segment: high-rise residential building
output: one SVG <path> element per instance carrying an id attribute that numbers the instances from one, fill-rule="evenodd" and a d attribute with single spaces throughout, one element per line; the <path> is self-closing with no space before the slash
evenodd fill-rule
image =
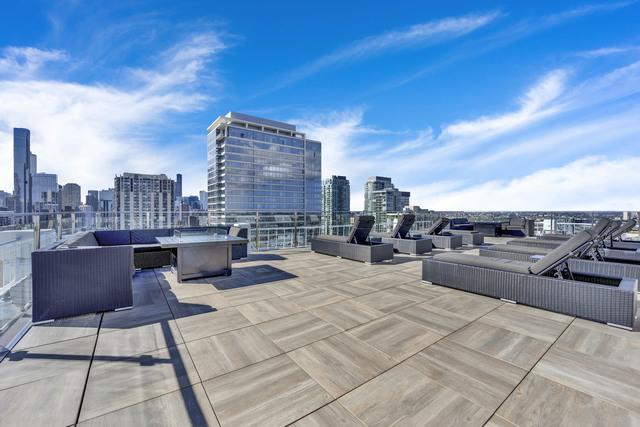
<path id="1" fill-rule="evenodd" d="M 32 207 L 32 192 L 31 171 L 30 130 L 22 128 L 13 128 L 14 141 L 13 145 L 14 167 L 14 208 L 16 213 L 26 213 L 31 211 Z"/>
<path id="2" fill-rule="evenodd" d="M 278 215 L 281 219 L 295 213 L 301 222 L 319 221 L 321 206 L 321 143 L 306 138 L 306 134 L 298 132 L 295 125 L 233 112 L 217 118 L 208 128 L 208 208 L 210 216 L 222 222 L 243 222 L 247 216 L 254 218 L 256 214 Z"/>
<path id="3" fill-rule="evenodd" d="M 9 210 L 9 205 L 11 202 L 12 197 L 11 193 L 0 190 L 0 208 L 5 210 Z"/>
<path id="4" fill-rule="evenodd" d="M 56 174 L 40 173 L 36 173 L 32 175 L 32 200 L 33 210 L 36 212 L 54 212 L 58 211 L 61 201 L 59 191 L 59 187 Z"/>
<path id="5" fill-rule="evenodd" d="M 174 225 L 173 209 L 175 198 L 175 182 L 164 174 L 154 175 L 131 173 L 124 173 L 120 176 L 116 176 L 114 180 L 114 210 L 116 214 L 117 226 L 122 229 L 141 228 L 157 228 L 170 227 Z"/>
<path id="6" fill-rule="evenodd" d="M 75 211 L 81 204 L 81 188 L 78 184 L 74 183 L 67 183 L 62 187 L 61 202 L 60 206 L 62 211 Z"/>
<path id="7" fill-rule="evenodd" d="M 99 209 L 99 192 L 96 190 L 88 190 L 87 194 L 85 198 L 85 204 L 92 207 L 92 212 L 97 212 Z"/>
<path id="8" fill-rule="evenodd" d="M 332 177 L 323 181 L 322 192 L 322 230 L 324 234 L 337 234 L 333 227 L 348 225 L 350 217 L 350 184 L 348 180 L 345 176 L 339 176 L 333 175 Z"/>
<path id="9" fill-rule="evenodd" d="M 368 178 L 364 188 L 364 207 L 366 212 L 374 215 L 377 223 L 380 225 L 387 221 L 387 213 L 393 213 L 402 212 L 405 206 L 409 206 L 410 192 L 401 191 L 393 185 L 391 178 L 378 176 L 373 176 Z"/>
<path id="10" fill-rule="evenodd" d="M 182 174 L 178 174 L 176 175 L 175 188 L 175 198 L 177 203 L 180 203 L 182 196 Z"/>
<path id="11" fill-rule="evenodd" d="M 98 191 L 98 199 L 99 203 L 98 207 L 98 211 L 103 212 L 112 212 L 114 203 L 114 188 L 102 190 Z"/>

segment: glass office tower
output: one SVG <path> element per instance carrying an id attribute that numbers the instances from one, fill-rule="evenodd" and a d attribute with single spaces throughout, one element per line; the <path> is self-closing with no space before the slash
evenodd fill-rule
<path id="1" fill-rule="evenodd" d="M 31 168 L 30 133 L 29 129 L 19 128 L 13 128 L 14 138 L 13 150 L 14 166 L 14 187 L 15 213 L 27 213 L 32 211 L 32 193 Z"/>
<path id="2" fill-rule="evenodd" d="M 272 215 L 277 222 L 290 215 L 294 215 L 306 224 L 318 221 L 321 208 L 321 142 L 308 140 L 304 134 L 297 131 L 294 125 L 234 112 L 219 117 L 208 127 L 208 208 L 210 217 L 219 222 L 251 222 L 256 213 L 267 216 Z"/>

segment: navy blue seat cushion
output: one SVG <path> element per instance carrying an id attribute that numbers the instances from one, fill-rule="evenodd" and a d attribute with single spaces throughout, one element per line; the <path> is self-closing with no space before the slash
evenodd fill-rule
<path id="1" fill-rule="evenodd" d="M 167 228 L 168 229 L 153 229 L 131 230 L 130 233 L 131 244 L 158 244 L 156 237 L 167 237 L 172 235 L 172 230 Z"/>
<path id="2" fill-rule="evenodd" d="M 111 230 L 107 231 L 95 231 L 94 235 L 100 246 L 110 246 L 127 245 L 131 244 L 130 237 L 130 232 L 127 230 Z"/>

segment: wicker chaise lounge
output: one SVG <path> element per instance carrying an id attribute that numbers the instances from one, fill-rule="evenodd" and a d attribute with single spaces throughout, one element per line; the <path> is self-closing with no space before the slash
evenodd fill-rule
<path id="1" fill-rule="evenodd" d="M 397 223 L 391 233 L 383 234 L 379 233 L 369 239 L 373 242 L 377 241 L 384 243 L 392 244 L 396 252 L 416 255 L 432 251 L 432 242 L 431 237 L 414 237 L 408 234 L 415 221 L 415 214 L 401 214 L 397 221 Z"/>
<path id="2" fill-rule="evenodd" d="M 596 236 L 586 229 L 575 236 L 534 263 L 523 262 L 455 253 L 440 254 L 423 261 L 422 279 L 432 283 L 566 314 L 629 329 L 633 328 L 637 302 L 638 279 L 625 276 L 624 265 L 615 265 L 611 263 L 595 262 L 588 263 L 588 268 L 570 261 L 576 254 L 591 246 Z"/>
<path id="3" fill-rule="evenodd" d="M 483 256 L 529 262 L 535 262 L 565 242 L 561 242 L 551 248 L 547 247 L 522 245 L 512 244 L 502 244 L 487 246 L 480 247 L 480 255 Z M 610 228 L 611 221 L 604 218 L 598 221 L 594 226 L 588 230 L 594 236 L 594 240 L 598 239 L 602 240 Z M 549 241 L 555 244 L 556 241 Z M 599 242 L 594 242 L 595 246 Z"/>
<path id="4" fill-rule="evenodd" d="M 551 249 L 555 249 L 568 240 L 568 239 L 561 240 L 559 239 L 541 239 L 533 237 L 535 238 L 514 239 L 507 242 L 506 244 L 509 245 L 532 247 Z M 590 230 L 596 228 L 600 229 L 601 225 L 606 227 L 600 232 L 607 236 L 608 236 L 620 226 L 620 221 L 612 221 L 602 217 Z"/>
<path id="5" fill-rule="evenodd" d="M 441 234 L 449 223 L 449 218 L 441 217 L 436 220 L 428 229 L 421 234 L 421 236 L 425 236 L 431 239 L 433 247 L 444 249 L 455 249 L 461 247 L 463 243 L 461 235 L 454 235 L 446 233 Z"/>
<path id="6" fill-rule="evenodd" d="M 363 215 L 356 218 L 350 233 L 348 236 L 331 236 L 321 235 L 316 237 L 311 240 L 311 250 L 318 253 L 369 263 L 379 262 L 393 259 L 393 245 L 385 243 L 369 242 L 368 238 L 375 222 L 374 216 Z"/>
<path id="7" fill-rule="evenodd" d="M 623 240 L 623 235 L 631 231 L 637 224 L 636 220 L 632 219 L 623 224 L 617 231 L 612 234 L 610 240 L 608 240 L 606 246 L 615 249 L 640 249 L 640 241 Z"/>

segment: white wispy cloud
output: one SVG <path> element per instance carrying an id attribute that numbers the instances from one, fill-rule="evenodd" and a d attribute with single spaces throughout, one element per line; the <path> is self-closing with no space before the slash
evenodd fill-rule
<path id="1" fill-rule="evenodd" d="M 630 157 L 619 159 L 612 159 L 605 156 L 588 156 L 558 167 L 543 169 L 531 174 L 507 180 L 494 180 L 461 188 L 441 188 L 439 184 L 412 188 L 412 196 L 420 200 L 428 200 L 430 208 L 437 210 L 633 210 L 640 206 L 640 195 L 637 191 L 640 181 L 640 174 L 637 169 L 640 161 L 640 157 Z"/>
<path id="2" fill-rule="evenodd" d="M 488 138 L 517 129 L 537 121 L 557 111 L 557 109 L 550 104 L 559 97 L 565 89 L 568 72 L 563 69 L 558 69 L 547 74 L 525 93 L 519 101 L 519 106 L 517 110 L 499 115 L 483 116 L 474 120 L 457 122 L 445 127 L 442 134 L 442 138 L 462 138 L 477 137 Z"/>
<path id="3" fill-rule="evenodd" d="M 39 155 L 39 170 L 58 174 L 60 182 L 79 182 L 86 189 L 112 185 L 113 174 L 128 171 L 136 171 L 144 173 L 167 173 L 184 172 L 186 187 L 193 191 L 204 188 L 206 184 L 206 151 L 204 138 L 197 144 L 201 152 L 201 156 L 190 157 L 194 142 L 182 140 L 160 144 L 154 138 L 180 114 L 200 110 L 214 99 L 197 91 L 198 79 L 206 75 L 211 79 L 215 79 L 206 68 L 226 46 L 215 33 L 205 33 L 187 38 L 160 56 L 161 60 L 155 67 L 144 70 L 131 70 L 121 84 L 88 84 L 52 79 L 43 73 L 26 80 L 15 78 L 0 78 L 0 154 L 0 164 L 11 165 L 11 127 L 26 127 L 32 130 L 32 151 Z M 2 168 L 0 175 L 0 188 L 12 189 L 11 168 Z"/>
<path id="4" fill-rule="evenodd" d="M 330 67 L 357 60 L 378 55 L 387 51 L 395 50 L 441 42 L 465 35 L 487 25 L 500 16 L 500 12 L 493 11 L 483 14 L 476 14 L 457 17 L 451 17 L 417 24 L 404 29 L 391 31 L 357 40 L 348 45 L 320 57 L 294 70 L 284 77 L 276 86 L 272 87 L 269 91 L 276 90 L 294 83 Z"/>
<path id="5" fill-rule="evenodd" d="M 530 185 L 531 180 L 549 175 L 528 173 L 538 165 L 556 164 L 557 160 L 584 157 L 586 153 L 611 152 L 637 143 L 640 132 L 639 110 L 634 106 L 632 97 L 640 92 L 640 62 L 630 64 L 581 80 L 574 81 L 579 73 L 563 68 L 545 74 L 520 97 L 515 110 L 444 125 L 440 134 L 433 134 L 428 127 L 411 138 L 387 144 L 376 152 L 365 149 L 370 143 L 365 130 L 367 126 L 363 110 L 354 115 L 336 113 L 330 123 L 319 118 L 309 132 L 310 138 L 322 134 L 324 163 L 323 171 L 326 176 L 332 173 L 347 175 L 355 189 L 360 188 L 370 174 L 391 176 L 399 188 L 412 191 L 412 203 L 432 208 L 438 203 L 438 209 L 482 209 L 490 204 L 492 209 L 499 209 L 496 200 L 510 197 L 516 190 Z M 539 209 L 580 209 L 589 205 L 595 196 L 585 189 L 576 195 L 583 202 L 577 203 L 575 198 L 565 198 L 566 203 L 553 206 L 551 198 L 525 200 L 526 196 L 514 198 L 508 209 L 529 209 L 540 203 Z M 558 176 L 563 171 L 576 172 L 580 166 L 581 179 L 588 175 L 587 165 L 601 171 L 617 165 L 606 158 L 596 157 L 564 169 L 551 176 Z M 362 209 L 361 193 L 354 191 L 352 195 L 352 209 Z M 632 173 L 631 183 L 637 181 L 640 171 L 629 168 L 626 161 L 622 173 Z M 525 183 L 510 178 L 483 182 L 489 176 L 521 176 Z M 605 180 L 603 185 L 620 185 L 628 191 L 632 187 Z M 473 197 L 466 190 L 470 185 L 478 195 Z M 522 170 L 505 167 L 510 164 L 522 165 Z M 506 193 L 496 192 L 505 186 L 512 190 Z M 602 198 L 601 207 L 614 200 Z M 622 198 L 615 206 L 623 206 Z M 552 189 L 560 195 L 565 191 Z M 389 136 L 397 138 L 390 130 Z"/>
<path id="6" fill-rule="evenodd" d="M 24 80 L 32 78 L 45 64 L 52 62 L 66 61 L 69 57 L 64 51 L 40 49 L 32 47 L 18 47 L 12 46 L 1 49 L 0 62 L 0 77 L 21 79 Z"/>
<path id="7" fill-rule="evenodd" d="M 575 56 L 587 59 L 595 59 L 610 56 L 624 54 L 629 53 L 640 52 L 640 46 L 615 46 L 613 47 L 607 47 L 589 50 L 578 52 L 573 55 Z"/>

